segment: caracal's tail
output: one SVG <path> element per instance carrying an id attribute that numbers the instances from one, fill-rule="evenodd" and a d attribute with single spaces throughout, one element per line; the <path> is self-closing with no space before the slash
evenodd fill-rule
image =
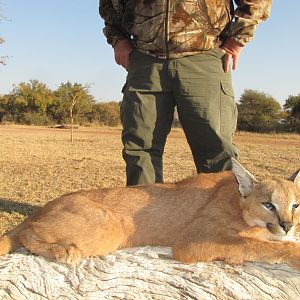
<path id="1" fill-rule="evenodd" d="M 20 246 L 19 241 L 17 237 L 17 235 L 12 232 L 8 232 L 8 233 L 0 237 L 0 255 L 3 255 L 11 252 L 15 250 Z"/>

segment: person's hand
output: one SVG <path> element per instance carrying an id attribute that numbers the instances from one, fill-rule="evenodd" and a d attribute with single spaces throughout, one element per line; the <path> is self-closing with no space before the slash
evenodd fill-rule
<path id="1" fill-rule="evenodd" d="M 122 66 L 127 70 L 128 70 L 129 62 L 129 55 L 133 49 L 130 43 L 127 39 L 120 39 L 114 46 L 114 48 L 115 60 L 117 64 Z"/>
<path id="2" fill-rule="evenodd" d="M 232 59 L 232 69 L 235 70 L 237 69 L 238 62 L 240 54 L 243 48 L 243 46 L 232 38 L 228 38 L 221 47 L 222 51 L 223 49 L 225 54 L 224 57 L 223 66 L 225 73 L 228 73 L 230 67 L 230 63 Z"/>

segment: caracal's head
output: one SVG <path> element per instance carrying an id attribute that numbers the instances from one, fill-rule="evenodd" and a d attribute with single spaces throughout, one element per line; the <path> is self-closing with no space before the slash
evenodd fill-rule
<path id="1" fill-rule="evenodd" d="M 239 189 L 241 196 L 241 204 L 244 219 L 249 226 L 266 227 L 272 235 L 272 239 L 277 240 L 291 240 L 295 241 L 299 239 L 300 225 L 300 169 L 296 172 L 287 180 L 283 179 L 267 178 L 259 182 L 255 179 L 253 175 L 242 166 L 235 160 L 233 160 L 233 172 L 235 175 L 239 184 Z"/>

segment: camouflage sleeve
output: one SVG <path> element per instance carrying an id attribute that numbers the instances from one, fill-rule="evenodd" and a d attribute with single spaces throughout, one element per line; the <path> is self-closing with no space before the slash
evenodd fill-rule
<path id="1" fill-rule="evenodd" d="M 257 25 L 267 19 L 270 14 L 272 0 L 234 0 L 237 6 L 234 12 L 235 19 L 232 24 L 229 35 L 233 37 L 237 41 L 241 44 L 244 45 L 252 39 L 254 35 Z"/>
<path id="2" fill-rule="evenodd" d="M 130 38 L 126 32 L 122 27 L 122 6 L 120 2 L 119 1 L 109 0 L 100 0 L 99 3 L 99 13 L 102 18 L 104 21 L 105 26 L 103 30 L 103 32 L 107 39 L 107 42 L 113 46 L 115 45 L 118 40 Z"/>

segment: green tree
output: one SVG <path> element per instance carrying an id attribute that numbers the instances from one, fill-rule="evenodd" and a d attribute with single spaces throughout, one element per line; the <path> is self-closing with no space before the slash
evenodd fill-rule
<path id="1" fill-rule="evenodd" d="M 6 118 L 8 114 L 7 109 L 7 104 L 8 98 L 5 94 L 5 96 L 0 96 L 0 122 L 1 122 Z"/>
<path id="2" fill-rule="evenodd" d="M 28 83 L 24 83 L 24 82 L 14 86 L 12 92 L 2 97 L 1 104 L 2 110 L 5 111 L 6 118 L 12 121 L 19 123 L 24 123 L 31 124 L 42 125 L 49 122 L 47 115 L 47 109 L 49 105 L 53 102 L 53 96 L 52 92 L 45 84 L 40 82 L 36 80 L 32 80 Z M 4 117 L 4 112 L 2 114 L 2 120 Z M 34 122 L 38 120 L 38 124 Z"/>
<path id="3" fill-rule="evenodd" d="M 273 97 L 262 92 L 259 92 L 254 90 L 246 89 L 242 95 L 240 99 L 240 103 L 238 105 L 239 114 L 238 117 L 238 129 L 241 130 L 256 132 L 268 132 L 276 130 L 279 126 L 284 116 L 280 105 Z"/>
<path id="4" fill-rule="evenodd" d="M 62 83 L 54 93 L 54 100 L 50 107 L 49 106 L 48 112 L 55 121 L 61 124 L 71 122 L 71 118 L 79 123 L 84 121 L 86 117 L 84 116 L 91 111 L 94 100 L 93 96 L 89 92 L 89 88 L 87 85 L 83 85 L 79 83 L 74 83 L 68 82 L 66 83 Z"/>
<path id="5" fill-rule="evenodd" d="M 46 115 L 47 109 L 54 99 L 52 91 L 43 83 L 36 80 L 30 80 L 30 83 L 20 83 L 15 90 L 15 93 L 20 97 L 24 99 L 27 104 L 27 109 L 26 107 L 27 112 L 38 113 L 42 115 Z"/>
<path id="6" fill-rule="evenodd" d="M 293 96 L 291 95 L 287 98 L 285 103 L 283 107 L 287 114 L 287 116 L 285 120 L 286 127 L 288 131 L 298 132 L 299 134 L 300 130 L 300 94 L 296 95 L 298 96 Z"/>

